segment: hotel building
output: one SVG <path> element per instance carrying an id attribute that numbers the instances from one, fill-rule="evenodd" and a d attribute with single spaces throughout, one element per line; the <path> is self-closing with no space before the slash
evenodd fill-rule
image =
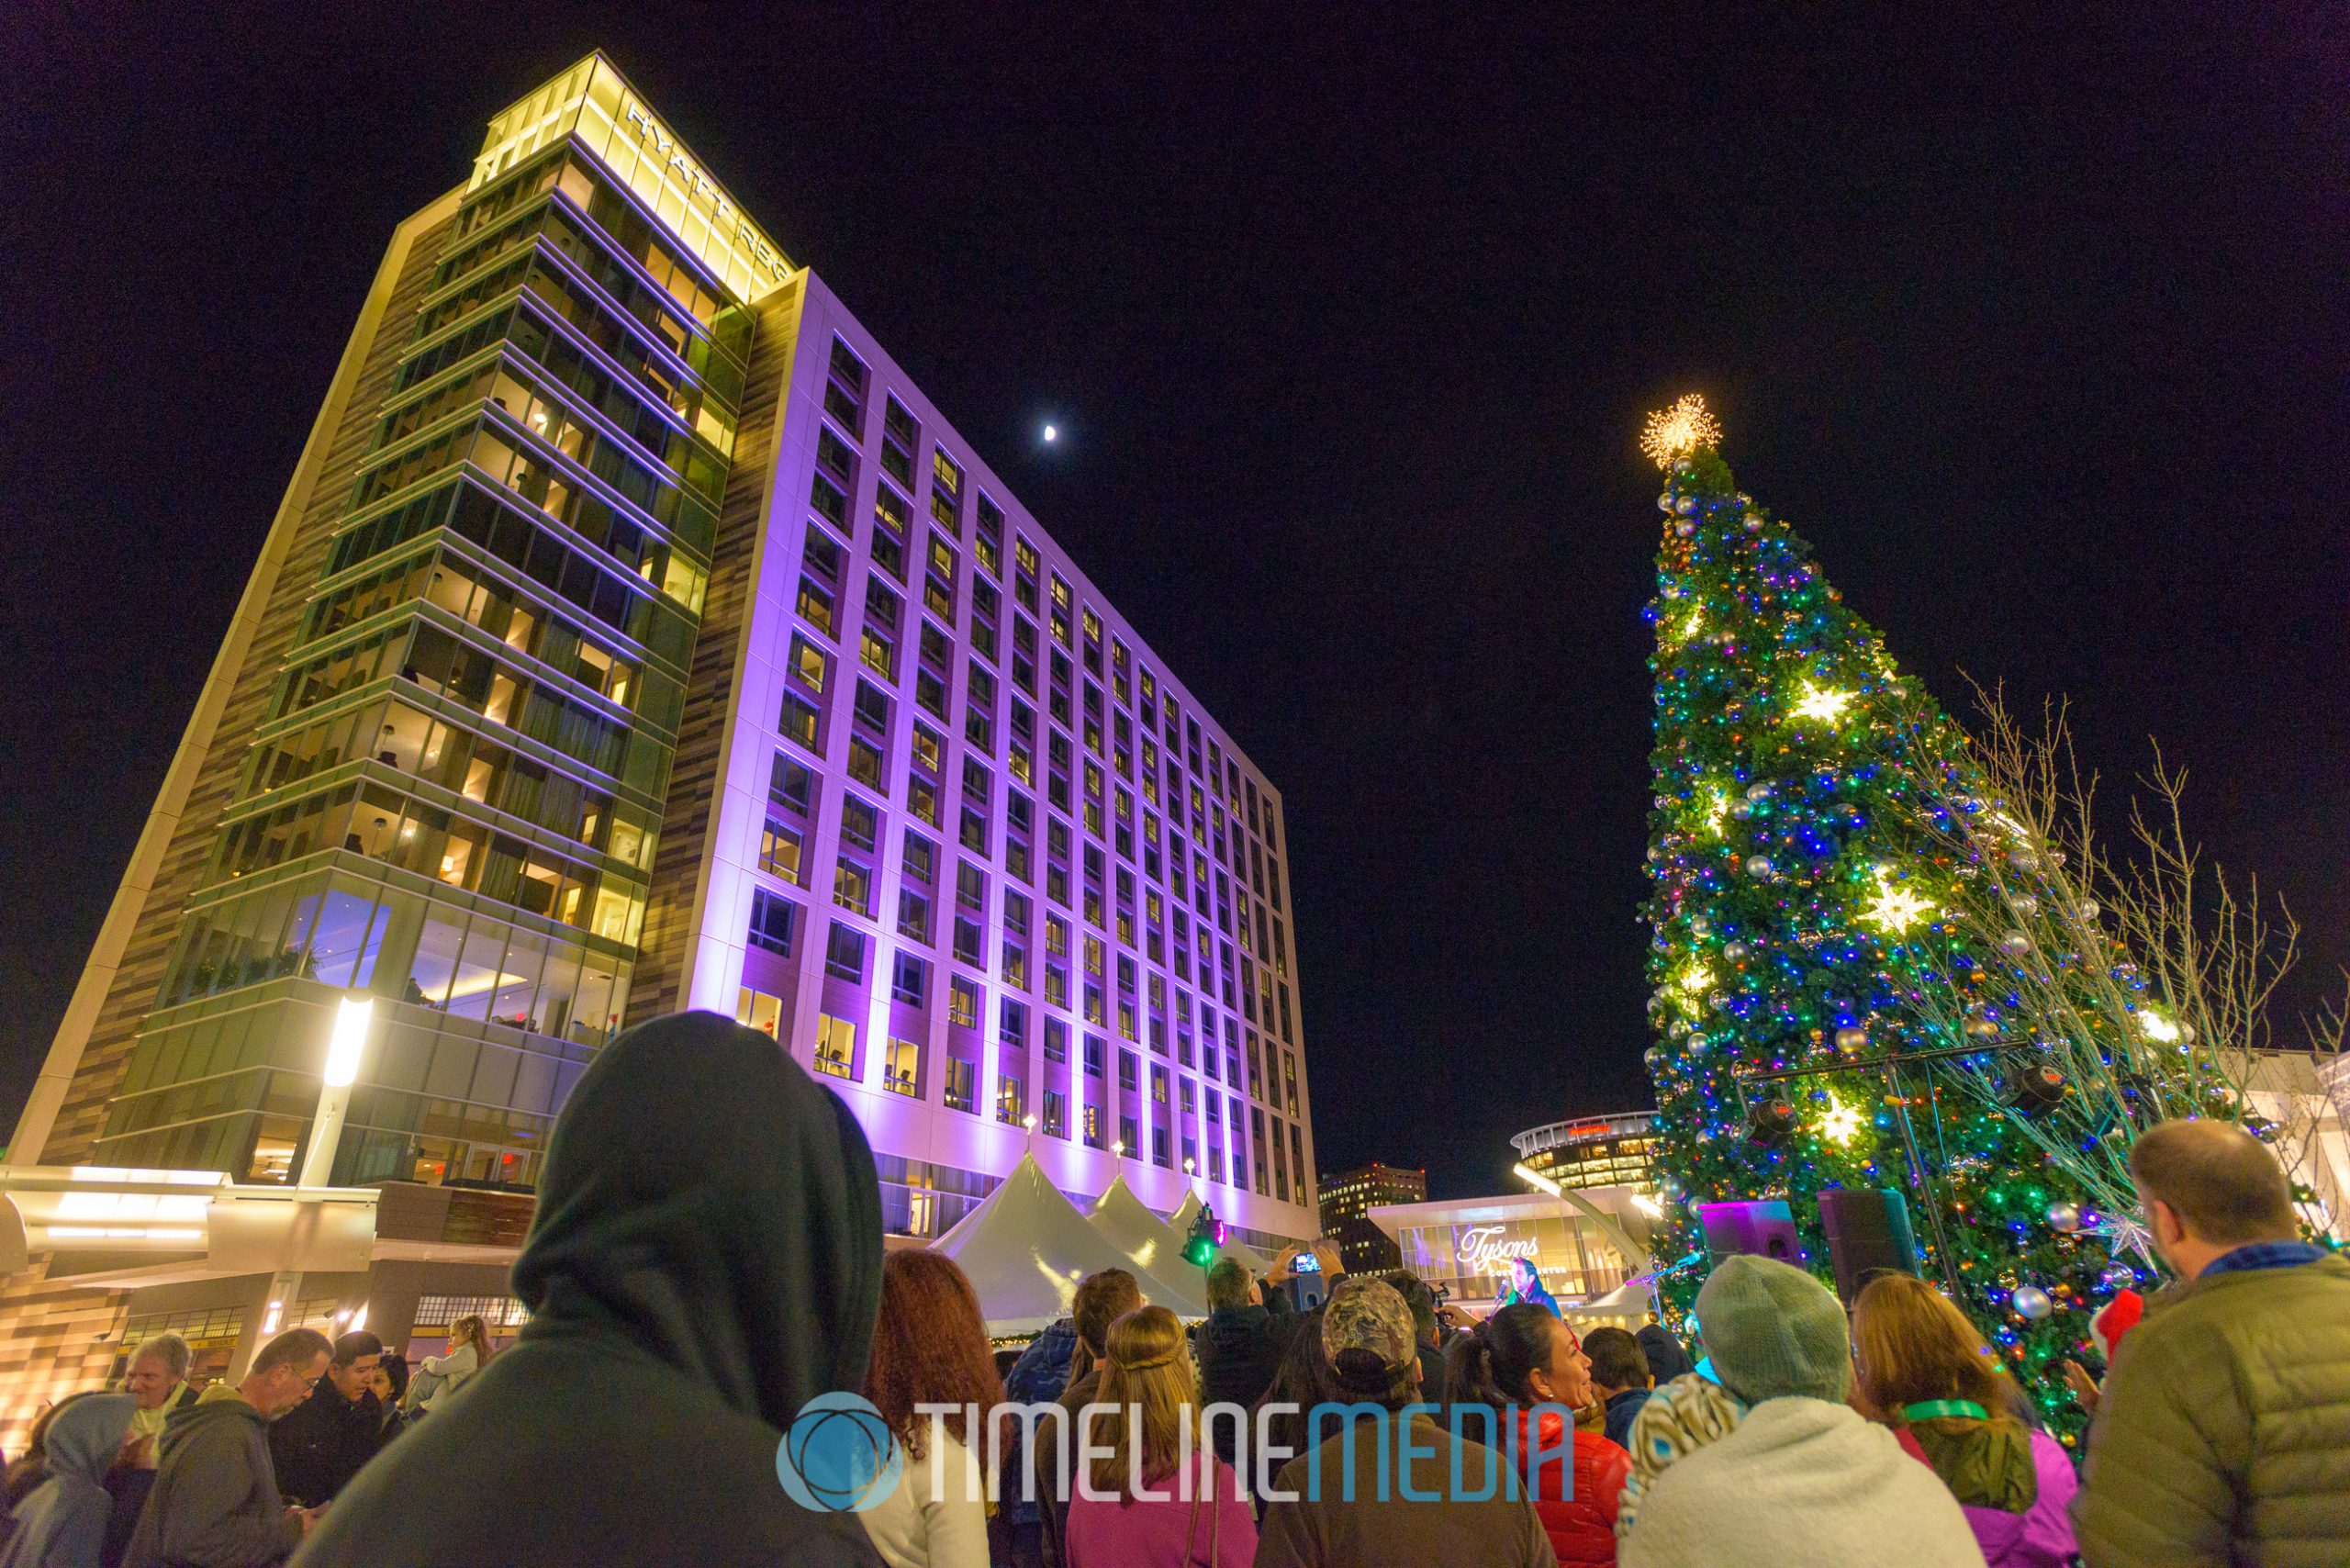
<path id="1" fill-rule="evenodd" d="M 1194 1189 L 1246 1238 L 1268 1244 L 1315 1234 L 1314 1155 L 1281 794 L 820 277 L 793 263 L 604 57 L 590 56 L 495 117 L 470 177 L 398 227 L 13 1146 L 6 1180 L 32 1260 L 0 1299 L 0 1377 L 49 1366 L 66 1378 L 171 1319 L 208 1322 L 236 1365 L 266 1327 L 358 1311 L 394 1341 L 456 1302 L 497 1297 L 565 1094 L 617 1029 L 680 1008 L 716 1009 L 767 1032 L 855 1109 L 878 1155 L 889 1228 L 914 1239 L 941 1234 L 1031 1148 L 1059 1186 L 1090 1197 L 1120 1174 L 1163 1213 Z M 372 1211 L 373 1240 L 309 1260 L 229 1248 L 221 1225 L 270 1193 Z M 338 1138 L 318 1115 L 332 1021 L 348 998 L 373 1003 Z M 210 1226 L 147 1224 L 172 1193 L 185 1212 L 218 1181 Z"/>

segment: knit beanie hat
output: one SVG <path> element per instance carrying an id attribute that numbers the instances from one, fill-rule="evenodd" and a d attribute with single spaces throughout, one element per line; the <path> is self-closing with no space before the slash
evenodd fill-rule
<path id="1" fill-rule="evenodd" d="M 1700 1337 L 1723 1386 L 1751 1404 L 1793 1394 L 1841 1403 L 1848 1395 L 1851 1374 L 1849 1327 L 1845 1313 L 1832 1294 L 1805 1271 L 1760 1255 L 1741 1254 L 1726 1259 L 1709 1276 L 1694 1304 Z"/>

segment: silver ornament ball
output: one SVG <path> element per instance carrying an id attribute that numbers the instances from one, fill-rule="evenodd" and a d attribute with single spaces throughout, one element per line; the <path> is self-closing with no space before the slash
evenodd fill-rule
<path id="1" fill-rule="evenodd" d="M 2050 1204 L 2046 1212 L 2046 1220 L 2051 1229 L 2060 1234 L 2069 1235 L 2077 1232 L 2082 1223 L 2081 1214 L 2077 1205 L 2068 1202 L 2058 1202 Z"/>
<path id="2" fill-rule="evenodd" d="M 1845 1026 L 1838 1029 L 1834 1036 L 1834 1045 L 1839 1051 L 1847 1054 L 1857 1053 L 1868 1045 L 1868 1036 L 1865 1029 L 1858 1026 Z"/>
<path id="3" fill-rule="evenodd" d="M 2011 1296 L 2011 1305 L 2019 1315 L 2031 1321 L 2041 1321 L 2050 1317 L 2055 1305 L 2048 1293 L 2038 1285 L 2027 1284 L 2016 1288 Z"/>

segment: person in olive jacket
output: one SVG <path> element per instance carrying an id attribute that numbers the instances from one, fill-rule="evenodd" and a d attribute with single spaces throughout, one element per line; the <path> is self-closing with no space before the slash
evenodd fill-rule
<path id="1" fill-rule="evenodd" d="M 2350 1261 L 2300 1238 L 2286 1175 L 2270 1151 L 2232 1124 L 2196 1119 L 2165 1123 L 2139 1137 L 2130 1161 L 2156 1249 L 2181 1282 L 2150 1302 L 2143 1320 L 2119 1346 L 2098 1405 L 2073 1517 L 2082 1557 L 2090 1568 L 2167 1568 L 2184 1564 L 2258 1563 L 2266 1568 L 2337 1568 L 2350 1561 Z"/>

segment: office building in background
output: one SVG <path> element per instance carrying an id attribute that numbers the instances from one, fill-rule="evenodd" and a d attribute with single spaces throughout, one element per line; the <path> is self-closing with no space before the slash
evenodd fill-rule
<path id="1" fill-rule="evenodd" d="M 1419 1203 L 1427 1197 L 1425 1170 L 1399 1168 L 1375 1162 L 1359 1169 L 1324 1176 L 1319 1191 L 1320 1234 L 1337 1242 L 1348 1272 L 1369 1272 L 1396 1269 L 1402 1261 L 1395 1239 L 1365 1217 L 1371 1206 Z"/>

